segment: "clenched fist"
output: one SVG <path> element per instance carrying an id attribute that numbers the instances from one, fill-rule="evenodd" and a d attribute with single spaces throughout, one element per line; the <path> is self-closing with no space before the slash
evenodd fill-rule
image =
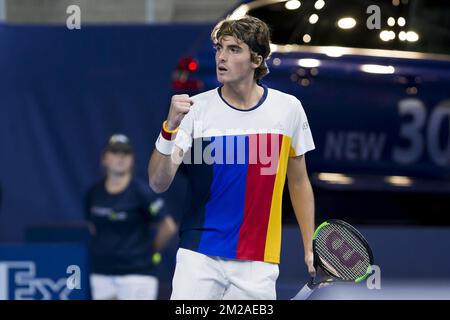
<path id="1" fill-rule="evenodd" d="M 173 95 L 171 99 L 171 103 L 169 112 L 166 125 L 167 129 L 172 130 L 178 128 L 182 120 L 185 116 L 190 110 L 190 109 L 193 104 L 193 102 L 187 94 L 183 94 L 179 95 Z"/>

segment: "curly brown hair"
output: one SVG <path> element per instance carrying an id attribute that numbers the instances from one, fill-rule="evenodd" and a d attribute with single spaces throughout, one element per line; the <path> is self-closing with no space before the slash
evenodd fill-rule
<path id="1" fill-rule="evenodd" d="M 254 77 L 257 81 L 269 73 L 266 61 L 270 54 L 270 30 L 266 23 L 256 17 L 248 16 L 247 15 L 239 19 L 233 20 L 228 17 L 220 21 L 213 29 L 211 33 L 211 39 L 214 44 L 218 43 L 223 36 L 232 36 L 248 45 L 251 52 L 251 61 L 254 62 L 259 54 L 263 59 L 259 67 L 255 69 Z"/>

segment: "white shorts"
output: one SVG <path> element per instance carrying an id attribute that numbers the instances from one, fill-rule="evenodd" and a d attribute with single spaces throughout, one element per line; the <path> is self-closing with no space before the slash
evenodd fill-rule
<path id="1" fill-rule="evenodd" d="M 176 266 L 172 284 L 173 286 L 171 300 L 272 300 L 276 300 L 276 283 L 279 273 L 279 269 L 277 264 L 255 261 L 228 259 L 210 256 L 186 249 L 180 248 L 177 253 L 176 260 Z"/>
<path id="2" fill-rule="evenodd" d="M 139 275 L 131 275 L 115 276 L 96 274 L 91 274 L 90 281 L 92 292 L 92 298 L 95 300 L 105 300 L 109 299 L 126 300 L 156 300 L 158 293 L 158 280 L 155 276 Z"/>

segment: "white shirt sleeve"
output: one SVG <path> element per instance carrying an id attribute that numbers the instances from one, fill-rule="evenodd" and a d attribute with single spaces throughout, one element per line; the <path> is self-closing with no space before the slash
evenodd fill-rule
<path id="1" fill-rule="evenodd" d="M 313 139 L 306 114 L 301 103 L 298 99 L 294 99 L 296 100 L 296 114 L 293 126 L 293 133 L 291 139 L 291 147 L 290 156 L 293 157 L 299 156 L 304 154 L 307 152 L 315 149 L 315 145 Z"/>

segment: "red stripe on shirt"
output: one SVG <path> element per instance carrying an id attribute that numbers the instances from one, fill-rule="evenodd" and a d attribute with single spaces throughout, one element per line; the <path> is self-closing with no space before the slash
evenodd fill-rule
<path id="1" fill-rule="evenodd" d="M 282 139 L 282 135 L 264 134 L 258 134 L 256 135 L 249 135 L 249 161 L 246 182 L 245 200 L 244 209 L 243 221 L 240 228 L 236 253 L 236 258 L 241 259 L 255 260 L 264 261 L 264 256 L 265 244 L 270 212 L 279 154 L 281 147 Z M 270 157 L 272 161 L 276 161 L 273 174 L 267 175 L 261 175 L 261 168 L 272 166 L 269 164 L 263 164 L 260 162 L 265 160 L 260 157 L 261 153 Z M 278 143 L 278 148 L 275 149 L 275 155 L 271 156 L 272 136 Z M 262 152 L 258 152 L 262 145 Z M 263 149 L 267 146 L 267 149 Z"/>

